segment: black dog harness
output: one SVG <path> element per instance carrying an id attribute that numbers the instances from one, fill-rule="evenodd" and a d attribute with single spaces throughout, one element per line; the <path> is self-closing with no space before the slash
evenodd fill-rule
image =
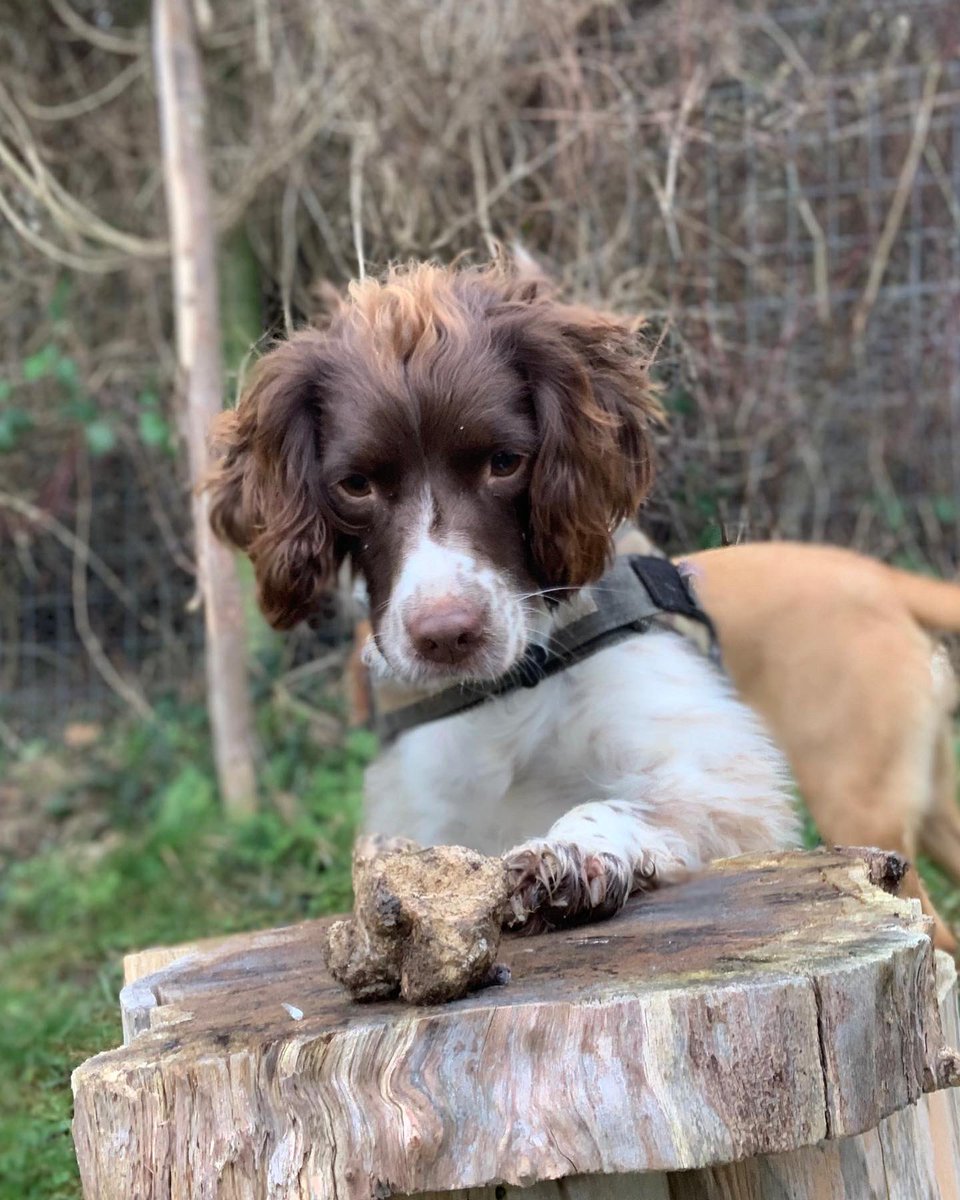
<path id="1" fill-rule="evenodd" d="M 657 626 L 671 628 L 695 638 L 701 649 L 716 656 L 716 636 L 711 621 L 695 600 L 687 578 L 666 558 L 636 554 L 619 555 L 611 568 L 585 595 L 588 609 L 551 633 L 550 647 L 532 643 L 518 663 L 500 678 L 492 681 L 451 686 L 430 693 L 405 687 L 394 693 L 389 682 L 377 685 L 375 726 L 383 745 L 417 726 L 458 714 L 518 689 L 536 687 L 540 682 L 606 648 Z"/>

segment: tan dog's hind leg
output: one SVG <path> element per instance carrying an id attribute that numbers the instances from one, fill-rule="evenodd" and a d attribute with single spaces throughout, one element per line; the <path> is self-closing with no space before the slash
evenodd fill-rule
<path id="1" fill-rule="evenodd" d="M 934 924 L 932 935 L 935 947 L 952 955 L 956 955 L 957 949 L 956 936 L 937 911 L 933 904 L 921 879 L 915 868 L 911 867 L 907 874 L 901 887 L 901 894 L 919 899 L 924 913 L 933 919 Z"/>
<path id="2" fill-rule="evenodd" d="M 934 813 L 938 814 L 940 828 L 956 828 L 958 839 L 943 839 L 960 850 L 960 814 L 944 805 L 949 768 L 943 699 L 928 687 L 929 649 L 909 645 L 919 634 L 897 637 L 891 629 L 884 640 L 891 654 L 882 704 L 856 705 L 859 697 L 872 697 L 884 678 L 877 670 L 858 680 L 855 674 L 866 662 L 866 655 L 852 655 L 846 681 L 855 685 L 846 698 L 838 680 L 829 714 L 835 723 L 832 731 L 822 726 L 817 730 L 816 749 L 792 755 L 796 778 L 818 830 L 826 842 L 840 845 L 869 844 L 904 855 L 914 865 L 919 848 L 928 848 L 924 834 Z M 902 893 L 920 900 L 925 913 L 934 919 L 934 941 L 938 948 L 955 952 L 956 939 L 936 910 L 913 865 L 904 879 Z M 795 721 L 783 741 L 790 742 L 801 730 Z M 870 645 L 879 640 L 875 630 L 870 636 Z"/>
<path id="3" fill-rule="evenodd" d="M 823 838 L 828 844 L 847 845 L 862 842 L 865 823 L 870 827 L 872 843 L 881 848 L 899 853 L 911 863 L 900 889 L 901 894 L 919 900 L 924 913 L 933 919 L 933 940 L 936 947 L 952 954 L 956 951 L 957 943 L 953 933 L 937 912 L 915 867 L 917 842 L 914 831 L 902 826 L 902 805 L 899 799 L 902 795 L 902 783 L 898 782 L 891 794 L 897 798 L 891 806 L 883 795 L 875 795 L 875 802 L 866 823 L 863 816 L 851 815 L 848 807 L 836 806 L 827 822 L 819 822 Z M 883 821 L 884 814 L 890 818 L 889 824 Z"/>
<path id="4" fill-rule="evenodd" d="M 873 846 L 898 851 L 912 861 L 920 845 L 960 879 L 960 828 L 952 790 L 953 769 L 943 731 L 956 696 L 956 684 L 944 652 L 935 648 L 917 621 L 960 628 L 960 588 L 893 571 L 873 561 L 835 548 L 768 542 L 687 555 L 698 596 L 717 627 L 725 664 L 739 695 L 752 705 L 788 758 L 803 797 L 825 842 Z M 915 871 L 910 871 L 904 886 L 936 921 L 936 945 L 953 950 L 955 940 L 937 915 Z"/>
<path id="5" fill-rule="evenodd" d="M 956 839 L 951 842 L 960 854 L 960 818 L 954 801 L 951 811 L 931 792 L 931 757 L 937 733 L 915 727 L 902 729 L 902 737 L 886 747 L 887 755 L 882 768 L 868 777 L 858 771 L 844 779 L 839 772 L 832 782 L 837 789 L 831 795 L 831 784 L 821 778 L 818 788 L 808 794 L 811 814 L 825 842 L 839 845 L 860 844 L 868 837 L 871 844 L 902 854 L 912 864 L 901 886 L 901 894 L 920 900 L 924 913 L 934 920 L 933 939 L 937 948 L 953 953 L 958 949 L 955 937 L 934 906 L 914 865 L 919 847 L 928 848 L 926 834 L 935 811 L 942 829 L 950 826 Z M 856 761 L 858 766 L 871 763 L 870 756 L 866 755 Z"/>
<path id="6" fill-rule="evenodd" d="M 945 719 L 938 741 L 934 769 L 934 785 L 933 805 L 930 813 L 920 830 L 920 846 L 931 860 L 943 869 L 955 883 L 960 883 L 960 808 L 957 801 L 957 779 L 954 753 L 952 724 L 949 719 Z"/>
<path id="7" fill-rule="evenodd" d="M 951 713 L 956 706 L 958 693 L 957 681 L 943 647 L 936 647 L 931 664 L 940 711 L 936 719 L 931 771 L 931 799 L 928 811 L 923 815 L 918 831 L 919 844 L 922 851 L 956 883 L 960 885 L 960 810 L 957 792 L 957 769 L 954 744 L 955 731 Z M 957 948 L 943 945 L 947 950 Z"/>

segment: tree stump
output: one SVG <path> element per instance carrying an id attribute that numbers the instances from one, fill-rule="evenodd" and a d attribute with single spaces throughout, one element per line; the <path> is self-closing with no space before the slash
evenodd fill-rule
<path id="1" fill-rule="evenodd" d="M 83 1063 L 74 1075 L 76 1147 L 87 1200 L 353 1200 L 456 1191 L 502 1200 L 513 1187 L 533 1187 L 529 1196 L 587 1200 L 629 1196 L 660 1200 L 955 1199 L 960 1195 L 960 1114 L 955 1093 L 936 1090 L 958 1081 L 956 981 L 951 962 L 936 960 L 918 904 L 881 890 L 896 860 L 882 854 L 818 851 L 723 861 L 692 882 L 637 899 L 610 922 L 532 938 L 506 937 L 501 952 L 513 982 L 443 1007 L 412 1008 L 395 1001 L 358 1006 L 330 978 L 322 964 L 323 921 L 129 956 L 121 1002 L 126 1044 Z"/>

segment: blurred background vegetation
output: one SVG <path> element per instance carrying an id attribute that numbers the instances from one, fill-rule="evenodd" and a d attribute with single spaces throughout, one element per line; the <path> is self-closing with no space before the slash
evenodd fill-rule
<path id="1" fill-rule="evenodd" d="M 953 575 L 960 553 L 960 18 L 955 0 L 539 0 L 354 0 L 195 0 L 207 95 L 209 159 L 216 199 L 227 400 L 262 340 L 309 319 L 330 287 L 398 257 L 484 255 L 493 238 L 519 241 L 583 300 L 645 314 L 664 341 L 660 369 L 672 422 L 647 526 L 671 550 L 772 535 L 838 541 L 917 569 Z M 251 673 L 260 728 L 261 813 L 243 822 L 225 822 L 217 807 L 203 701 L 202 618 L 197 610 L 185 457 L 180 432 L 166 220 L 147 0 L 8 1 L 0 29 L 0 998 L 0 1062 L 16 1082 L 0 1088 L 0 1196 L 78 1196 L 68 1135 L 68 1069 L 117 1037 L 118 958 L 126 948 L 326 912 L 348 902 L 346 859 L 369 737 L 345 731 L 338 684 L 344 630 L 335 620 L 280 641 L 253 625 Z"/>

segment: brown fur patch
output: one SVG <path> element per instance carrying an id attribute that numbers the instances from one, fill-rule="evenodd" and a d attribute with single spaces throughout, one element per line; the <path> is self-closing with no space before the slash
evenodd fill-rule
<path id="1" fill-rule="evenodd" d="M 354 282 L 324 327 L 303 330 L 269 352 L 255 367 L 236 411 L 223 414 L 215 432 L 220 464 L 211 481 L 213 527 L 219 536 L 251 554 L 262 606 L 271 623 L 285 629 L 310 614 L 348 555 L 370 584 L 375 626 L 397 572 L 404 539 L 426 493 L 434 499 L 436 528 L 473 549 L 523 587 L 580 587 L 600 577 L 611 555 L 611 528 L 635 510 L 653 482 L 651 427 L 662 415 L 649 374 L 650 355 L 637 322 L 560 302 L 546 283 L 520 274 L 504 259 L 481 267 L 450 268 L 421 263 L 392 268 L 382 278 Z M 483 472 L 495 453 L 520 453 L 525 469 L 490 488 Z M 345 495 L 338 482 L 352 475 L 371 481 L 371 497 L 362 502 Z"/>

